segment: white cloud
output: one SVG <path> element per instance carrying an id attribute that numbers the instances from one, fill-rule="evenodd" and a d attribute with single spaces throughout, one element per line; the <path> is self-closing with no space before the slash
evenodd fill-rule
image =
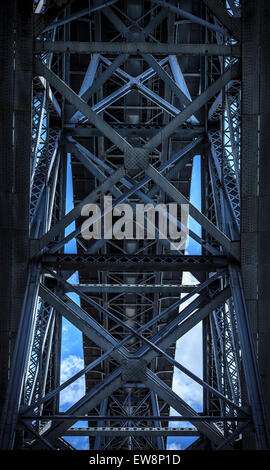
<path id="1" fill-rule="evenodd" d="M 182 448 L 180 442 L 170 442 L 172 443 L 168 443 L 167 448 L 167 450 L 181 450 Z"/>
<path id="2" fill-rule="evenodd" d="M 82 358 L 78 356 L 74 355 L 70 355 L 62 361 L 61 366 L 61 382 L 65 381 L 66 380 L 84 367 L 84 362 Z"/>
<path id="3" fill-rule="evenodd" d="M 191 272 L 185 271 L 183 272 L 182 283 L 185 284 L 190 285 L 194 285 L 198 284 L 198 280 L 193 276 Z"/>
<path id="4" fill-rule="evenodd" d="M 197 410 L 201 408 L 202 400 L 202 387 L 200 386 L 188 377 L 180 372 L 176 371 L 174 375 L 173 385 L 173 389 L 177 394 L 181 398 L 193 408 Z"/>
<path id="5" fill-rule="evenodd" d="M 60 397 L 60 407 L 66 408 L 71 406 L 81 398 L 85 393 L 85 383 L 84 376 L 82 376 L 61 392 Z M 68 379 L 84 367 L 84 362 L 82 358 L 73 354 L 62 360 L 61 367 L 61 383 L 65 382 Z"/>

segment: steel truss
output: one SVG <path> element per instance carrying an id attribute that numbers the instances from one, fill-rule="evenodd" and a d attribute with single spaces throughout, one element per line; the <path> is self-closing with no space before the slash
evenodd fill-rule
<path id="1" fill-rule="evenodd" d="M 33 88 L 30 222 L 31 252 L 27 284 L 2 421 L 2 448 L 13 449 L 16 435 L 23 430 L 22 447 L 32 449 L 73 449 L 64 436 L 89 436 L 89 449 L 165 449 L 167 436 L 194 436 L 198 438 L 191 448 L 232 449 L 240 445 L 243 435 L 254 437 L 258 449 L 269 448 L 269 433 L 256 359 L 242 286 L 240 262 L 241 84 L 241 8 L 238 1 L 159 1 L 123 0 L 86 2 L 63 2 L 61 9 L 55 1 L 34 2 L 33 24 L 35 34 Z M 189 232 L 200 248 L 199 256 L 171 250 L 168 241 L 163 239 L 85 240 L 81 234 L 81 210 L 85 204 L 102 202 L 104 195 L 112 195 L 113 206 L 122 203 L 165 204 L 172 202 L 189 204 L 190 215 L 201 225 L 201 234 Z M 64 382 L 60 382 L 62 317 L 79 329 L 83 334 L 84 368 Z M 174 356 L 176 342 L 199 323 L 203 326 L 203 374 L 199 378 Z M 203 395 L 202 413 L 197 411 L 172 389 L 173 372 L 176 368 L 202 387 Z M 59 393 L 83 376 L 86 386 L 85 394 L 64 413 L 59 413 Z M 202 190 L 200 211 L 189 200 L 193 157 L 200 154 Z M 70 153 L 75 207 L 66 213 L 68 158 Z M 183 272 L 194 273 L 195 286 L 185 284 Z M 65 245 L 72 239 L 76 241 L 76 253 L 65 252 Z M 67 294 L 72 292 L 79 296 L 81 303 L 75 303 Z M 78 282 L 70 281 L 73 272 L 78 272 Z M 86 421 L 86 427 L 75 427 L 77 421 Z M 170 408 L 178 415 L 170 417 Z"/>

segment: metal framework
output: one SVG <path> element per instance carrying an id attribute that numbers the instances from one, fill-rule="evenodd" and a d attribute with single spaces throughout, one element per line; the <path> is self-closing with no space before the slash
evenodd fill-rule
<path id="1" fill-rule="evenodd" d="M 192 436 L 197 438 L 189 449 L 269 449 L 269 363 L 266 350 L 270 323 L 266 318 L 269 293 L 263 279 L 268 271 L 267 237 L 269 198 L 267 180 L 267 115 L 263 103 L 269 87 L 269 33 L 263 25 L 263 15 L 270 9 L 267 1 L 169 0 L 126 0 L 26 1 L 11 0 L 0 5 L 1 21 L 0 53 L 3 70 L 0 114 L 2 135 L 0 145 L 4 161 L 1 173 L 1 208 L 4 212 L 1 254 L 4 277 L 1 283 L 1 303 L 4 316 L 1 320 L 1 449 L 74 449 L 65 436 L 88 436 L 89 449 L 166 449 L 167 436 Z M 102 203 L 105 194 L 112 196 L 112 208 L 119 204 L 188 204 L 190 216 L 201 226 L 200 232 L 190 230 L 190 236 L 199 248 L 199 253 L 173 250 L 166 239 L 86 239 L 81 236 L 82 208 L 89 203 Z M 62 321 L 64 317 L 83 333 L 84 367 L 64 382 L 60 381 Z M 186 367 L 176 355 L 176 342 L 198 324 L 202 326 L 202 376 L 198 376 Z M 201 387 L 203 398 L 202 411 L 196 411 L 173 388 L 173 374 L 177 369 Z M 85 382 L 85 394 L 64 412 L 60 412 L 60 394 L 81 377 Z M 190 201 L 193 158 L 200 155 L 200 209 Z M 67 175 L 72 172 L 74 208 L 67 210 Z M 184 273 L 192 273 L 196 283 L 187 285 Z M 72 254 L 66 248 L 71 240 L 75 241 Z M 178 216 L 178 229 L 184 225 Z"/>

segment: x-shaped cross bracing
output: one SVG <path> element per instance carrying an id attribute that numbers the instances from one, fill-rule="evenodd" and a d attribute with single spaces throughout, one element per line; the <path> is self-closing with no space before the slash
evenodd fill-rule
<path id="1" fill-rule="evenodd" d="M 87 336 L 105 351 L 100 358 L 87 366 L 72 378 L 42 399 L 40 403 L 44 403 L 54 395 L 58 393 L 80 376 L 90 371 L 95 365 L 111 355 L 121 364 L 129 358 L 135 358 L 148 363 L 158 354 L 162 355 L 173 364 L 201 385 L 227 402 L 240 412 L 242 412 L 241 408 L 193 374 L 176 361 L 168 356 L 160 347 L 167 348 L 204 318 L 214 309 L 230 297 L 230 287 L 226 288 L 206 304 L 199 299 L 195 299 L 150 341 L 143 337 L 142 333 L 149 328 L 161 318 L 166 316 L 170 311 L 179 307 L 186 299 L 181 299 L 144 325 L 136 331 L 103 307 L 70 285 L 60 277 L 52 273 L 67 288 L 79 294 L 84 300 L 114 319 L 119 325 L 131 331 L 129 336 L 118 342 L 101 325 L 96 323 L 83 309 L 70 300 L 64 300 L 59 298 L 45 287 L 41 285 L 40 294 L 44 301 L 50 304 L 83 332 Z M 104 382 L 94 390 L 89 391 L 86 395 L 69 409 L 68 414 L 76 414 L 91 411 L 105 396 L 100 393 L 104 386 L 104 392 L 107 396 L 122 386 L 121 367 L 106 378 Z M 184 416 L 198 416 L 196 412 L 180 398 L 163 382 L 147 368 L 146 373 L 145 385 L 162 397 L 177 411 Z M 222 442 L 223 437 L 215 426 L 204 422 L 196 423 L 199 430 L 214 441 L 217 445 Z M 64 421 L 56 424 L 45 433 L 51 443 L 66 430 L 72 423 Z M 147 345 L 142 347 L 132 356 L 124 346 L 134 335 L 138 336 Z M 186 297 L 192 298 L 194 294 L 198 293 L 210 284 L 219 275 L 216 275 L 197 288 Z M 38 405 L 37 403 L 28 408 L 28 413 Z"/>

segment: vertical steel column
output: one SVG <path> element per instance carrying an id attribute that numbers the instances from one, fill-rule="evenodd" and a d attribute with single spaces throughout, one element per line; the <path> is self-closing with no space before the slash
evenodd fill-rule
<path id="1" fill-rule="evenodd" d="M 270 406 L 269 398 L 270 392 L 270 382 L 268 353 L 270 334 L 270 325 L 269 318 L 270 298 L 268 282 L 270 275 L 270 249 L 269 245 L 270 227 L 269 217 L 270 205 L 270 188 L 269 184 L 270 170 L 269 160 L 270 140 L 269 132 L 270 106 L 269 88 L 270 84 L 270 36 L 268 19 L 270 14 L 270 4 L 265 0 L 257 2 L 246 0 L 243 3 L 242 34 L 242 156 L 241 181 L 241 256 L 243 283 L 252 335 L 255 346 L 264 396 L 266 403 L 267 413 L 269 418 Z M 246 448 L 253 446 L 250 433 L 244 440 Z"/>
<path id="2" fill-rule="evenodd" d="M 0 390 L 0 411 L 2 411 L 4 402 L 20 315 L 22 307 L 27 278 L 27 266 L 29 254 L 29 201 L 31 140 L 32 68 L 33 54 L 32 45 L 33 41 L 32 24 L 32 1 L 11 0 L 7 2 L 0 2 L 0 61 L 1 65 L 0 78 L 0 184 L 1 227 L 0 234 L 1 290 L 0 298 L 1 312 L 0 337 L 0 359 L 1 363 Z"/>

